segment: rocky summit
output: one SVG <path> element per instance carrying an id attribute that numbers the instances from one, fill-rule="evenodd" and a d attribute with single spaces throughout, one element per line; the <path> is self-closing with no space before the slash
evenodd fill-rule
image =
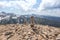
<path id="1" fill-rule="evenodd" d="M 34 27 L 31 27 L 30 24 L 26 25 L 22 24 L 7 24 L 5 25 L 0 25 L 0 40 L 60 40 L 60 28 L 58 28 L 46 25 L 34 25 Z"/>

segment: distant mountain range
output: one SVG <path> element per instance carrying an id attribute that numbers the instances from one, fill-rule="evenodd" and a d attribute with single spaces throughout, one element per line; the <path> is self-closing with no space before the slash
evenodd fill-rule
<path id="1" fill-rule="evenodd" d="M 40 15 L 34 14 L 30 14 L 32 15 L 23 15 L 28 17 L 32 16 L 40 18 L 43 18 L 48 20 L 52 20 L 58 22 L 60 22 L 60 17 L 50 16 Z"/>
<path id="2" fill-rule="evenodd" d="M 30 23 L 30 17 L 33 16 L 34 16 L 35 20 L 34 20 L 36 24 L 40 24 L 53 26 L 60 26 L 60 17 L 49 16 L 39 15 L 35 14 L 25 15 L 21 15 L 19 16 L 13 13 L 9 13 L 1 12 L 0 17 L 0 24 L 6 24 L 10 23 L 8 24 L 13 23 L 18 23 L 18 19 L 19 19 L 19 23 L 24 23 L 24 19 L 25 17 L 26 21 Z M 21 19 L 22 19 L 22 20 L 21 21 Z"/>
<path id="3" fill-rule="evenodd" d="M 52 26 L 56 26 L 60 27 L 60 17 L 48 16 L 42 15 L 33 14 L 29 15 L 21 15 L 24 16 L 29 20 L 31 19 L 28 19 L 32 16 L 36 17 L 35 18 L 35 22 L 36 24 L 40 24 Z"/>

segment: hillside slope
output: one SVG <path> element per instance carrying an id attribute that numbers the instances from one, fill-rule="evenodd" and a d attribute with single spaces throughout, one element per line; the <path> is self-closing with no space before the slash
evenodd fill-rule
<path id="1" fill-rule="evenodd" d="M 30 23 L 29 25 L 19 24 L 8 24 L 6 25 L 0 25 L 0 40 L 60 40 L 60 28 L 58 28 L 46 25 L 36 25 L 33 27 L 30 26 Z"/>

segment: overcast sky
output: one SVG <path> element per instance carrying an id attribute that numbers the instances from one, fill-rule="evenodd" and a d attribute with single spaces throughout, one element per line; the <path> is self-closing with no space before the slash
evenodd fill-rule
<path id="1" fill-rule="evenodd" d="M 2 11 L 6 12 L 10 12 L 18 14 L 34 14 L 45 15 L 56 16 L 60 17 L 60 0 L 0 0 L 0 13 Z"/>

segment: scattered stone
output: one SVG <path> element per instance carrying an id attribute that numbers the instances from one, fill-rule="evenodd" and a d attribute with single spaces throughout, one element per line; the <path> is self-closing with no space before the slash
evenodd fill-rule
<path id="1" fill-rule="evenodd" d="M 8 24 L 4 26 L 4 25 L 0 25 L 0 40 L 60 40 L 60 28 L 56 28 L 56 27 L 44 26 L 44 25 L 36 25 L 34 24 L 34 27 L 32 27 L 30 25 L 21 25 L 21 24 L 19 24 L 17 25 L 17 24 Z M 2 26 L 3 26 L 3 27 Z M 13 30 L 12 30 L 13 29 Z"/>
<path id="2" fill-rule="evenodd" d="M 60 33 L 56 38 L 56 40 L 60 40 Z"/>
<path id="3" fill-rule="evenodd" d="M 5 36 L 11 35 L 13 33 L 11 32 L 7 32 L 6 31 Z"/>

